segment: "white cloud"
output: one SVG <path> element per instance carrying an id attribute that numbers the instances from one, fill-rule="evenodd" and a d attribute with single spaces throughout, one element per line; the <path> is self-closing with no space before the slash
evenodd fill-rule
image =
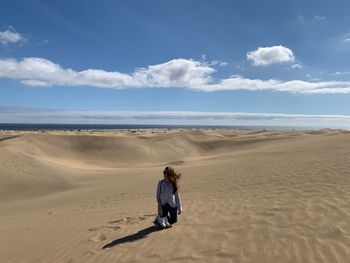
<path id="1" fill-rule="evenodd" d="M 233 76 L 227 79 L 223 79 L 219 82 L 215 84 L 211 84 L 199 87 L 197 89 L 209 92 L 221 90 L 249 90 L 254 91 L 271 90 L 288 92 L 297 93 L 309 94 L 344 93 L 350 93 L 350 82 L 333 81 L 319 82 L 312 82 L 300 80 L 281 81 L 273 79 L 267 80 L 255 79 L 251 79 L 245 78 L 241 76 Z"/>
<path id="2" fill-rule="evenodd" d="M 152 65 L 145 68 L 138 69 L 133 75 L 134 79 L 143 84 L 140 85 L 151 87 L 151 86 L 158 87 L 183 87 L 200 86 L 208 83 L 212 80 L 210 74 L 215 73 L 215 69 L 209 66 L 204 63 L 196 61 L 184 59 L 175 59 L 165 63 L 156 65 Z"/>
<path id="3" fill-rule="evenodd" d="M 207 61 L 207 58 L 205 54 L 202 54 L 201 57 L 203 65 L 214 66 L 224 66 L 228 65 L 228 62 L 222 61 L 221 60 L 217 60 Z"/>
<path id="4" fill-rule="evenodd" d="M 313 19 L 316 20 L 324 20 L 327 18 L 324 16 L 315 15 L 314 17 L 313 15 Z"/>
<path id="5" fill-rule="evenodd" d="M 184 59 L 175 59 L 162 64 L 148 66 L 147 68 L 137 68 L 134 73 L 128 74 L 117 72 L 108 72 L 103 70 L 93 69 L 89 69 L 77 72 L 71 69 L 65 69 L 59 65 L 54 63 L 49 60 L 41 58 L 25 58 L 20 61 L 13 59 L 0 59 L 0 77 L 15 79 L 19 80 L 26 85 L 33 86 L 51 86 L 56 85 L 85 86 L 83 85 L 104 88 L 126 88 L 149 87 L 184 87 L 199 86 L 207 84 L 211 81 L 211 75 L 216 70 L 202 62 Z"/>
<path id="6" fill-rule="evenodd" d="M 245 64 L 241 63 L 237 65 L 236 64 L 235 68 L 241 71 L 244 71 L 245 69 L 245 67 L 243 65 Z"/>
<path id="7" fill-rule="evenodd" d="M 337 71 L 337 72 L 331 74 L 331 76 L 336 76 L 349 75 L 350 73 L 350 71 L 346 71 L 342 72 Z"/>
<path id="8" fill-rule="evenodd" d="M 16 43 L 24 40 L 24 38 L 20 33 L 16 32 L 16 30 L 11 26 L 9 26 L 7 30 L 3 31 L 0 31 L 0 43 L 4 45 Z"/>
<path id="9" fill-rule="evenodd" d="M 21 83 L 27 86 L 40 87 L 44 87 L 53 86 L 49 83 L 44 81 L 36 80 L 22 80 Z"/>
<path id="10" fill-rule="evenodd" d="M 303 15 L 299 14 L 297 17 L 297 21 L 301 22 L 305 21 L 305 17 Z"/>
<path id="11" fill-rule="evenodd" d="M 267 66 L 267 65 L 283 63 L 294 62 L 295 60 L 294 54 L 293 54 L 292 50 L 283 46 L 279 45 L 280 46 L 264 47 L 259 47 L 257 50 L 248 52 L 247 55 L 247 60 L 251 62 L 254 66 Z"/>
<path id="12" fill-rule="evenodd" d="M 350 43 L 350 32 L 348 32 L 343 34 L 342 34 L 329 38 L 329 42 L 330 40 L 331 44 L 336 45 L 336 47 L 344 47 L 348 48 L 348 47 Z"/>
<path id="13" fill-rule="evenodd" d="M 45 39 L 47 40 L 44 40 L 38 43 L 39 46 L 43 46 L 48 44 L 49 42 L 49 40 Z"/>
<path id="14" fill-rule="evenodd" d="M 270 79 L 266 80 L 258 79 L 252 79 L 237 75 L 222 79 L 214 80 L 213 74 L 216 70 L 205 62 L 201 62 L 188 59 L 174 59 L 164 63 L 136 69 L 133 73 L 128 74 L 115 71 L 111 72 L 98 69 L 89 69 L 81 71 L 76 71 L 69 68 L 65 68 L 46 59 L 40 58 L 26 58 L 20 61 L 13 59 L 0 59 L 0 78 L 8 78 L 20 81 L 24 85 L 41 87 L 48 86 L 88 86 L 102 88 L 114 88 L 118 89 L 129 88 L 151 88 L 155 87 L 162 88 L 188 88 L 203 91 L 210 92 L 222 90 L 248 90 L 252 91 L 261 90 L 267 90 L 309 94 L 344 93 L 350 93 L 350 81 L 316 81 L 292 80 L 284 81 L 276 79 Z"/>
<path id="15" fill-rule="evenodd" d="M 303 66 L 300 64 L 297 63 L 290 66 L 292 69 L 303 69 Z"/>
<path id="16" fill-rule="evenodd" d="M 210 62 L 207 64 L 210 66 L 224 66 L 228 65 L 228 62 L 218 60 L 214 60 Z"/>
<path id="17" fill-rule="evenodd" d="M 318 22 L 326 20 L 326 17 L 324 16 L 319 15 L 309 16 L 298 15 L 297 17 L 297 21 L 300 23 L 307 23 Z"/>

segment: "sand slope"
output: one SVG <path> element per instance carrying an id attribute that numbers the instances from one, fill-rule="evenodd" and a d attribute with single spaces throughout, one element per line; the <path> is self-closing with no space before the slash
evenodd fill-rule
<path id="1" fill-rule="evenodd" d="M 94 134 L 65 132 L 35 133 L 2 133 L 0 139 L 0 262 L 251 262 L 350 262 L 350 133 L 338 130 L 321 130 L 306 132 L 236 131 L 167 131 L 126 133 L 98 133 Z M 157 180 L 161 177 L 161 170 L 169 163 L 183 173 L 181 192 L 184 205 L 184 211 L 178 224 L 169 230 L 157 231 L 152 225 L 156 209 L 154 197 Z"/>

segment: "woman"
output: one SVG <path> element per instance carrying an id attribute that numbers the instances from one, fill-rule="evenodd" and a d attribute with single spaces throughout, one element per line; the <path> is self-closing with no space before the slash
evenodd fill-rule
<path id="1" fill-rule="evenodd" d="M 179 192 L 179 186 L 178 182 L 181 177 L 181 174 L 176 172 L 170 167 L 166 167 L 163 172 L 164 179 L 158 181 L 157 191 L 156 196 L 158 204 L 158 215 L 157 220 L 160 226 L 164 227 L 171 227 L 171 224 L 177 223 L 177 214 L 181 214 L 182 210 L 181 200 Z"/>

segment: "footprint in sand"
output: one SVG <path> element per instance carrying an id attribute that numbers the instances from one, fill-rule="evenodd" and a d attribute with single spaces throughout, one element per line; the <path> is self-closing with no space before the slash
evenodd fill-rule
<path id="1" fill-rule="evenodd" d="M 113 231 L 116 231 L 120 229 L 122 227 L 116 226 L 98 226 L 100 227 L 95 227 L 88 229 L 89 232 L 93 232 L 101 230 L 106 229 Z"/>
<path id="2" fill-rule="evenodd" d="M 100 242 L 105 240 L 107 239 L 105 235 L 103 234 L 98 234 L 98 235 L 91 237 L 89 240 L 96 242 Z"/>
<path id="3" fill-rule="evenodd" d="M 103 228 L 104 227 L 94 227 L 87 230 L 90 232 L 94 232 L 99 230 Z"/>
<path id="4" fill-rule="evenodd" d="M 109 227 L 105 227 L 105 228 L 109 229 L 113 231 L 119 230 L 121 227 L 117 226 L 107 226 Z"/>
<path id="5" fill-rule="evenodd" d="M 123 219 L 119 219 L 117 220 L 110 221 L 107 223 L 111 224 L 118 223 L 123 221 Z"/>
<path id="6" fill-rule="evenodd" d="M 142 216 L 147 217 L 153 217 L 157 215 L 158 214 L 145 214 Z"/>
<path id="7" fill-rule="evenodd" d="M 135 219 L 136 218 L 130 217 L 124 217 L 126 218 L 122 218 L 122 222 L 130 223 L 134 223 Z"/>
<path id="8" fill-rule="evenodd" d="M 145 214 L 141 216 L 140 216 L 136 218 L 137 217 L 127 217 L 120 219 L 114 220 L 107 222 L 110 224 L 121 223 L 125 222 L 126 223 L 134 223 L 139 222 L 145 220 L 149 217 L 154 217 L 157 215 L 155 214 Z"/>
<path id="9" fill-rule="evenodd" d="M 154 214 L 147 214 L 137 217 L 127 217 L 120 219 L 113 220 L 108 222 L 108 224 L 113 224 L 111 225 L 106 225 L 94 227 L 88 229 L 89 232 L 97 232 L 107 230 L 111 231 L 115 231 L 119 230 L 122 226 L 120 224 L 131 224 L 135 223 L 140 222 L 147 219 L 147 217 L 153 217 L 156 215 Z M 107 239 L 105 235 L 101 233 L 90 238 L 91 241 L 98 242 L 103 241 Z M 114 224 L 119 224 L 117 225 L 112 225 Z"/>
<path id="10" fill-rule="evenodd" d="M 96 253 L 92 251 L 87 251 L 83 254 L 86 255 L 93 255 Z"/>

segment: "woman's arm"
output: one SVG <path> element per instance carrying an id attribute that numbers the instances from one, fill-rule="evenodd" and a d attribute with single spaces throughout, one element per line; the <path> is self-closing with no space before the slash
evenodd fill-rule
<path id="1" fill-rule="evenodd" d="M 175 200 L 178 212 L 178 214 L 181 214 L 182 210 L 182 204 L 180 194 L 178 191 L 175 193 Z"/>
<path id="2" fill-rule="evenodd" d="M 161 180 L 159 180 L 157 187 L 156 194 L 156 198 L 159 205 L 161 204 L 160 198 L 161 188 Z"/>
<path id="3" fill-rule="evenodd" d="M 161 203 L 160 197 L 161 189 L 161 181 L 160 179 L 157 186 L 156 197 L 158 205 L 158 212 L 159 216 L 163 216 L 163 213 Z"/>

